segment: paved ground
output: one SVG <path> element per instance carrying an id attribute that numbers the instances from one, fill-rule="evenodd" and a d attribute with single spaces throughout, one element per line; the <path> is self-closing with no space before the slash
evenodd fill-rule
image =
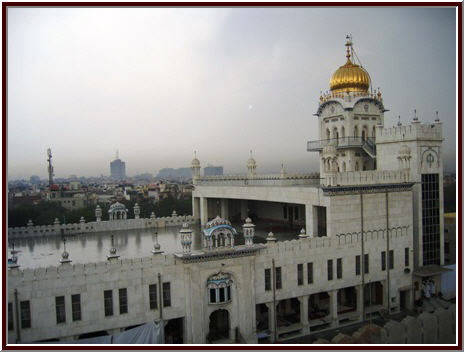
<path id="1" fill-rule="evenodd" d="M 369 322 L 363 322 L 335 329 L 328 330 L 317 333 L 312 333 L 309 335 L 299 337 L 283 341 L 280 343 L 289 344 L 311 344 L 319 338 L 328 340 L 332 340 L 337 334 L 342 333 L 350 336 L 355 332 L 361 327 L 365 325 L 369 325 Z M 385 325 L 388 320 L 381 318 L 376 318 L 378 319 L 373 319 L 371 323 L 381 326 Z"/>

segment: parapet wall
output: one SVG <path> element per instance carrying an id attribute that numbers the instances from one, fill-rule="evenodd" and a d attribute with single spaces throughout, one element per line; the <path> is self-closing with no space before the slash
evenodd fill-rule
<path id="1" fill-rule="evenodd" d="M 365 231 L 363 236 L 358 232 L 349 233 L 326 237 L 318 237 L 303 239 L 299 239 L 283 241 L 277 241 L 270 245 L 268 243 L 267 248 L 276 252 L 293 252 L 304 249 L 325 248 L 345 246 L 349 246 L 360 243 L 363 237 L 366 245 L 375 247 L 377 242 L 384 244 L 388 232 L 384 229 L 373 229 Z M 391 241 L 407 239 L 408 238 L 413 238 L 411 233 L 412 229 L 408 226 L 402 226 L 400 227 L 390 228 L 389 235 Z"/>
<path id="2" fill-rule="evenodd" d="M 328 186 L 363 185 L 386 184 L 409 182 L 409 169 L 403 169 L 401 170 L 373 170 L 363 171 L 345 172 L 341 172 L 330 174 L 326 174 L 326 177 L 324 181 L 324 185 Z"/>
<path id="3" fill-rule="evenodd" d="M 70 224 L 59 224 L 36 226 L 32 226 L 8 228 L 8 234 L 9 238 L 16 237 L 14 238 L 31 237 L 49 235 L 60 235 L 62 230 L 65 235 L 84 234 L 111 231 L 139 229 L 158 228 L 162 228 L 172 226 L 181 226 L 183 222 L 187 222 L 189 224 L 195 224 L 195 220 L 193 216 L 189 215 L 190 216 L 178 216 L 132 219 L 127 219 L 104 221 L 85 222 Z"/>
<path id="4" fill-rule="evenodd" d="M 129 271 L 136 269 L 150 268 L 162 266 L 175 265 L 177 261 L 173 255 L 158 254 L 150 257 L 119 259 L 114 259 L 101 262 L 81 264 L 73 264 L 67 263 L 56 266 L 52 266 L 30 269 L 11 269 L 8 273 L 8 279 L 10 283 L 16 280 L 25 281 L 30 281 L 44 279 L 57 279 L 57 277 L 92 275 L 102 275 L 116 269 L 118 272 Z"/>
<path id="5" fill-rule="evenodd" d="M 103 274 L 116 268 L 119 271 L 139 269 L 146 267 L 175 265 L 181 262 L 172 254 L 159 254 L 148 257 L 121 259 L 114 259 L 100 262 L 83 264 L 73 264 L 67 263 L 58 265 L 32 269 L 13 269 L 9 270 L 9 279 L 34 280 L 42 278 L 55 278 L 69 275 L 73 276 L 93 274 Z M 266 248 L 267 252 L 295 252 L 307 249 L 326 248 L 334 248 L 338 249 L 342 246 L 350 246 L 361 242 L 362 237 L 360 232 L 337 235 L 330 237 L 320 237 L 282 241 L 271 243 L 267 243 Z M 386 235 L 386 230 L 369 230 L 364 232 L 364 241 L 366 245 L 375 247 L 377 242 L 385 243 Z M 411 235 L 409 226 L 404 226 L 390 229 L 390 239 L 392 244 L 396 240 L 404 239 Z"/>
<path id="6" fill-rule="evenodd" d="M 195 180 L 195 185 L 206 186 L 211 185 L 248 186 L 278 186 L 301 185 L 317 185 L 319 182 L 320 173 L 295 173 L 293 174 L 285 173 L 283 174 L 261 174 L 250 177 L 246 175 L 232 175 L 210 176 L 201 176 Z"/>
<path id="7" fill-rule="evenodd" d="M 397 126 L 386 128 L 379 126 L 376 129 L 376 144 L 391 142 L 403 141 L 412 140 L 443 140 L 442 131 L 442 126 L 441 121 L 437 123 L 431 124 L 413 123 L 409 125 Z"/>

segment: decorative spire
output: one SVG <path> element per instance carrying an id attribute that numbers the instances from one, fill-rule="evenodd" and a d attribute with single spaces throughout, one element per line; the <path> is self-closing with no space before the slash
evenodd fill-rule
<path id="1" fill-rule="evenodd" d="M 402 116 L 398 115 L 398 121 L 397 126 L 402 126 L 401 119 L 400 121 L 401 117 Z"/>
<path id="2" fill-rule="evenodd" d="M 189 227 L 189 225 L 186 220 L 186 218 L 184 218 L 184 222 L 183 223 L 181 231 L 180 229 L 181 245 L 183 250 L 183 254 L 185 255 L 189 255 L 191 254 L 192 236 L 192 231 Z"/>
<path id="3" fill-rule="evenodd" d="M 164 252 L 159 248 L 161 248 L 160 244 L 158 242 L 158 232 L 156 231 L 154 235 L 154 244 L 153 248 L 151 252 L 154 254 L 160 254 Z"/>
<path id="4" fill-rule="evenodd" d="M 271 230 L 268 234 L 268 235 L 266 239 L 267 242 L 276 242 L 277 240 L 274 235 L 272 231 Z"/>
<path id="5" fill-rule="evenodd" d="M 284 167 L 284 165 L 282 162 L 281 167 L 280 174 L 280 178 L 285 178 L 286 174 Z"/>
<path id="6" fill-rule="evenodd" d="M 438 116 L 438 111 L 436 111 L 436 115 L 435 122 L 438 123 L 440 122 L 440 120 Z"/>
<path id="7" fill-rule="evenodd" d="M 300 232 L 299 236 L 300 240 L 302 238 L 307 238 L 309 237 L 304 228 L 302 228 Z"/>
<path id="8" fill-rule="evenodd" d="M 63 235 L 63 244 L 64 250 L 61 255 L 60 264 L 69 263 L 73 260 L 69 259 L 69 254 L 66 250 L 66 239 Z"/>
<path id="9" fill-rule="evenodd" d="M 346 37 L 347 41 L 345 45 L 347 48 L 347 52 L 346 56 L 348 61 L 350 61 L 351 53 L 352 39 L 352 35 L 350 34 L 349 33 Z"/>
<path id="10" fill-rule="evenodd" d="M 415 108 L 414 110 L 414 115 L 413 122 L 419 122 L 419 120 L 417 116 L 417 112 Z"/>
<path id="11" fill-rule="evenodd" d="M 119 255 L 117 254 L 117 250 L 114 245 L 114 235 L 111 235 L 111 242 L 110 255 L 107 256 L 107 259 L 110 260 L 119 258 Z"/>
<path id="12" fill-rule="evenodd" d="M 242 224 L 244 239 L 245 237 L 245 245 L 248 246 L 252 246 L 253 244 L 253 240 L 255 232 L 254 228 L 255 226 L 252 222 L 252 220 L 248 217 L 247 217 L 243 226 Z"/>

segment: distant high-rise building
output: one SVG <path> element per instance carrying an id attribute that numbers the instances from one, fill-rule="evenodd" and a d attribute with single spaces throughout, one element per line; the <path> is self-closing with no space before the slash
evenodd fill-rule
<path id="1" fill-rule="evenodd" d="M 36 184 L 40 183 L 40 177 L 36 175 L 32 175 L 30 178 L 30 183 L 32 184 Z"/>
<path id="2" fill-rule="evenodd" d="M 156 177 L 159 179 L 168 180 L 175 180 L 179 181 L 191 178 L 192 176 L 190 168 L 179 168 L 175 169 L 171 168 L 164 168 L 160 170 L 159 171 Z"/>
<path id="3" fill-rule="evenodd" d="M 111 162 L 110 163 L 110 169 L 111 177 L 114 179 L 118 180 L 122 180 L 126 178 L 126 174 L 125 163 L 120 159 L 119 158 L 119 154 L 117 150 L 116 155 L 116 159 Z"/>
<path id="4" fill-rule="evenodd" d="M 208 166 L 204 168 L 204 176 L 214 176 L 223 175 L 223 167 L 221 166 L 216 166 L 208 165 Z"/>

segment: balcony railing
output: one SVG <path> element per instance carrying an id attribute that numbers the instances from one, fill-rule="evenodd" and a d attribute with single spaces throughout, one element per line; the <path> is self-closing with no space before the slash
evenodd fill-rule
<path id="1" fill-rule="evenodd" d="M 347 137 L 343 137 L 328 139 L 313 141 L 308 141 L 307 146 L 307 151 L 320 151 L 326 146 L 330 144 L 334 145 L 336 148 L 363 147 L 369 149 L 370 154 L 375 155 L 375 137 L 369 137 L 365 138 L 361 137 L 355 137 L 349 136 Z"/>
<path id="2" fill-rule="evenodd" d="M 320 182 L 320 177 L 319 173 L 300 173 L 298 174 L 287 174 L 283 175 L 277 174 L 272 174 L 268 175 L 258 174 L 252 177 L 248 177 L 247 175 L 232 175 L 210 176 L 201 176 L 195 180 L 195 185 L 200 186 L 276 186 L 319 186 Z"/>

